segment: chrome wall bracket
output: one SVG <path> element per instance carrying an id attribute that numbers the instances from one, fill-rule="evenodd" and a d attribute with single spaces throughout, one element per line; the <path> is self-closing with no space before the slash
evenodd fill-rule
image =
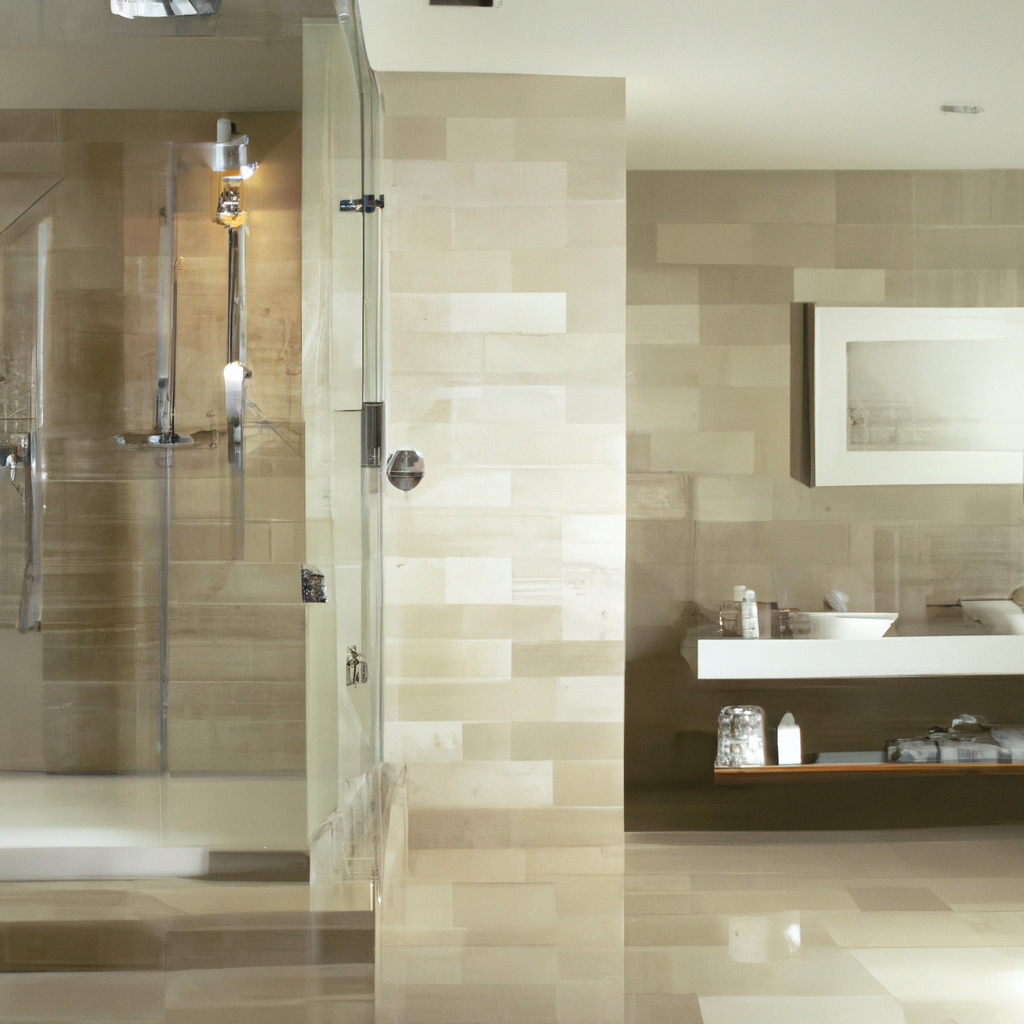
<path id="1" fill-rule="evenodd" d="M 368 213 L 372 212 L 376 209 L 383 209 L 385 205 L 385 200 L 384 195 L 376 196 L 370 195 L 366 195 L 358 199 L 344 199 L 340 201 L 339 208 L 341 212 L 361 212 Z"/>

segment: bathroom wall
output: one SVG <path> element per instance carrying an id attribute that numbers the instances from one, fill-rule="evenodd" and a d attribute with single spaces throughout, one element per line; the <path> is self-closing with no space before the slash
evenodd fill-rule
<path id="1" fill-rule="evenodd" d="M 634 171 L 628 178 L 629 256 L 627 327 L 629 465 L 627 770 L 637 784 L 708 783 L 708 744 L 718 707 L 739 698 L 804 713 L 808 749 L 876 749 L 890 736 L 923 729 L 960 711 L 974 710 L 1005 720 L 1024 720 L 1015 680 L 886 682 L 884 687 L 710 688 L 698 685 L 677 655 L 685 623 L 714 612 L 736 582 L 755 588 L 762 599 L 815 610 L 832 587 L 848 592 L 853 610 L 898 610 L 903 624 L 924 624 L 929 603 L 953 601 L 966 594 L 1004 596 L 1024 581 L 1024 527 L 1019 486 L 807 488 L 789 477 L 790 302 L 811 301 L 824 305 L 1018 306 L 1018 269 L 1024 266 L 1024 171 L 951 172 L 724 172 Z"/>
<path id="2" fill-rule="evenodd" d="M 387 490 L 385 758 L 406 766 L 405 812 L 390 841 L 403 863 L 390 862 L 383 930 L 386 1008 L 406 1000 L 422 1015 L 428 1005 L 451 1020 L 451 987 L 416 983 L 459 977 L 506 985 L 510 1019 L 526 1004 L 554 1020 L 555 1007 L 585 1005 L 602 1021 L 621 1004 L 622 736 L 625 487 L 624 328 L 625 256 L 624 83 L 618 80 L 489 75 L 385 74 L 390 367 L 388 448 L 418 447 L 426 456 L 427 476 L 415 491 Z M 532 948 L 495 959 L 479 946 L 508 943 Z M 474 1020 L 494 1009 L 486 1002 L 457 1014 Z"/>

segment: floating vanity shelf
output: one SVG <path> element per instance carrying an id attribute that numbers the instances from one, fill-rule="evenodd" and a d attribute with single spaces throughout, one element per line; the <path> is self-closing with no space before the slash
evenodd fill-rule
<path id="1" fill-rule="evenodd" d="M 862 780 L 874 775 L 898 775 L 905 777 L 971 776 L 993 774 L 1024 774 L 1024 763 L 996 764 L 951 764 L 929 763 L 910 764 L 894 763 L 828 763 L 744 768 L 718 768 L 714 770 L 715 784 L 723 786 L 758 785 L 808 781 L 829 781 Z"/>
<path id="2" fill-rule="evenodd" d="M 698 640 L 696 650 L 684 643 L 683 653 L 701 680 L 737 680 L 944 676 L 983 676 L 1024 674 L 1024 635 L 966 635 L 962 636 L 918 636 L 871 639 L 768 639 L 750 640 L 711 638 Z"/>

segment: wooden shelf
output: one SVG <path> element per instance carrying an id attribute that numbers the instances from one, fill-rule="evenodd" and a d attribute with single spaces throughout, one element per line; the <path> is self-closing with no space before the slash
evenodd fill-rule
<path id="1" fill-rule="evenodd" d="M 996 764 L 956 764 L 924 763 L 914 764 L 884 763 L 870 764 L 829 763 L 785 766 L 773 766 L 738 768 L 714 768 L 715 785 L 727 786 L 775 784 L 808 781 L 836 781 L 865 779 L 872 775 L 887 774 L 898 774 L 904 777 L 985 775 L 990 774 L 1024 774 L 1024 763 Z"/>

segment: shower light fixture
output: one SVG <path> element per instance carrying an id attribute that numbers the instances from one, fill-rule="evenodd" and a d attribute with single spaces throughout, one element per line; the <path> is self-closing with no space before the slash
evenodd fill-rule
<path id="1" fill-rule="evenodd" d="M 158 17 L 212 15 L 217 13 L 221 4 L 221 0 L 110 0 L 111 12 L 124 18 L 133 19 L 137 17 Z"/>

